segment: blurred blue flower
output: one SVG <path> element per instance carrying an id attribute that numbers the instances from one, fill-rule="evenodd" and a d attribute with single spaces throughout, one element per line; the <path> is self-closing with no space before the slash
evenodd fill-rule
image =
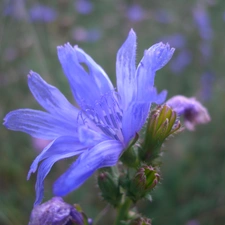
<path id="1" fill-rule="evenodd" d="M 212 72 L 208 71 L 207 71 L 203 73 L 201 77 L 201 96 L 204 101 L 206 101 L 210 99 L 212 95 L 212 89 L 215 78 L 215 76 Z"/>
<path id="2" fill-rule="evenodd" d="M 208 65 L 208 64 L 211 60 L 213 53 L 212 55 L 213 50 L 211 41 L 206 41 L 204 40 L 200 43 L 199 48 L 202 56 L 201 60 L 202 62 Z"/>
<path id="3" fill-rule="evenodd" d="M 79 0 L 75 1 L 75 6 L 76 10 L 78 13 L 86 15 L 91 13 L 93 10 L 93 3 L 89 0 Z"/>
<path id="4" fill-rule="evenodd" d="M 48 6 L 43 5 L 41 4 L 37 4 L 33 5 L 29 10 L 28 8 L 28 14 L 27 12 L 26 1 L 24 0 L 13 0 L 8 2 L 4 5 L 3 14 L 3 15 L 12 17 L 19 20 L 26 20 L 29 15 L 30 21 L 41 22 L 53 22 L 57 17 L 58 16 L 56 10 Z"/>
<path id="5" fill-rule="evenodd" d="M 212 38 L 213 34 L 213 30 L 212 30 L 210 18 L 205 6 L 201 5 L 196 5 L 198 6 L 194 8 L 193 12 L 193 16 L 199 31 L 199 33 L 202 39 L 205 40 L 210 40 Z"/>
<path id="6" fill-rule="evenodd" d="M 77 27 L 72 31 L 72 35 L 71 33 L 73 39 L 77 41 L 84 42 L 95 42 L 102 38 L 102 31 L 100 29 L 96 28 L 86 29 L 82 27 Z"/>
<path id="7" fill-rule="evenodd" d="M 3 15 L 6 16 L 10 16 L 16 19 L 24 19 L 25 17 L 24 12 L 25 0 L 13 0 L 9 1 L 5 1 L 5 3 L 3 5 Z"/>
<path id="8" fill-rule="evenodd" d="M 225 10 L 222 14 L 222 18 L 224 22 L 225 20 Z"/>
<path id="9" fill-rule="evenodd" d="M 174 33 L 174 34 L 166 36 L 165 36 L 161 38 L 162 42 L 166 42 L 171 44 L 170 45 L 174 46 L 177 49 L 181 49 L 185 47 L 187 42 L 187 40 L 185 36 L 183 34 L 179 33 Z"/>
<path id="10" fill-rule="evenodd" d="M 174 20 L 172 13 L 171 13 L 166 9 L 161 8 L 157 10 L 154 10 L 154 19 L 158 22 L 164 24 L 169 24 L 173 22 Z"/>
<path id="11" fill-rule="evenodd" d="M 28 177 L 38 169 L 36 187 L 36 199 L 35 204 L 39 204 L 43 197 L 43 193 L 44 189 L 43 182 L 55 162 L 62 159 L 79 155 L 78 159 L 69 168 L 55 183 L 53 188 L 55 196 L 63 196 L 77 188 L 81 185 L 98 169 L 104 167 L 114 166 L 123 152 L 126 148 L 131 140 L 144 124 L 148 116 L 151 104 L 154 102 L 160 104 L 165 100 L 166 95 L 166 91 L 162 91 L 158 96 L 154 83 L 155 72 L 163 67 L 169 61 L 173 54 L 174 50 L 167 44 L 159 43 L 154 45 L 144 52 L 144 55 L 136 70 L 135 62 L 136 58 L 136 36 L 135 31 L 131 30 L 125 42 L 119 50 L 117 54 L 116 68 L 117 82 L 117 92 L 114 88 L 106 73 L 93 59 L 77 46 L 73 47 L 68 43 L 63 46 L 58 47 L 58 56 L 65 74 L 70 84 L 73 95 L 80 108 L 79 109 L 69 103 L 62 93 L 55 87 L 47 83 L 36 73 L 31 71 L 28 77 L 28 84 L 31 92 L 39 103 L 47 112 L 29 109 L 21 109 L 12 111 L 6 115 L 4 124 L 8 129 L 25 132 L 34 137 L 53 141 L 39 154 L 31 165 Z M 82 65 L 86 65 L 85 69 Z"/>
<path id="12" fill-rule="evenodd" d="M 192 59 L 192 55 L 190 51 L 185 49 L 181 50 L 183 51 L 180 51 L 174 59 L 172 63 L 171 61 L 170 68 L 173 73 L 179 74 L 183 72 L 186 67 L 190 64 Z"/>
<path id="13" fill-rule="evenodd" d="M 33 6 L 29 9 L 29 12 L 31 21 L 40 22 L 44 22 L 46 23 L 55 21 L 57 17 L 57 12 L 52 8 L 44 5 L 38 4 L 37 4 Z"/>
<path id="14" fill-rule="evenodd" d="M 144 19 L 144 12 L 143 8 L 139 5 L 138 4 L 134 4 L 130 6 L 129 6 L 127 10 L 127 16 L 130 21 L 134 21 L 135 22 L 140 21 Z"/>

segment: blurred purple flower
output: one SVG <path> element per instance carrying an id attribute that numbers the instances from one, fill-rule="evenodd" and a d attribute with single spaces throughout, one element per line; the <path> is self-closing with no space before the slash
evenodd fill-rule
<path id="1" fill-rule="evenodd" d="M 187 42 L 186 37 L 184 35 L 177 33 L 172 35 L 162 37 L 161 40 L 163 42 L 168 43 L 172 46 L 173 46 L 177 49 L 181 49 L 185 47 Z"/>
<path id="2" fill-rule="evenodd" d="M 32 6 L 29 11 L 31 21 L 38 22 L 44 22 L 46 23 L 55 21 L 57 17 L 57 11 L 52 8 L 48 6 L 36 4 L 37 5 Z"/>
<path id="3" fill-rule="evenodd" d="M 76 0 L 75 2 L 75 6 L 76 10 L 78 13 L 86 15 L 91 13 L 93 10 L 93 3 L 89 0 Z"/>
<path id="4" fill-rule="evenodd" d="M 212 85 L 215 78 L 213 74 L 214 73 L 209 72 L 205 72 L 201 77 L 201 93 L 202 99 L 206 101 L 209 100 L 212 94 Z"/>
<path id="5" fill-rule="evenodd" d="M 161 23 L 165 24 L 169 24 L 173 22 L 173 17 L 172 15 L 168 10 L 164 9 L 157 9 L 159 10 L 154 10 L 154 16 L 155 20 Z"/>
<path id="6" fill-rule="evenodd" d="M 208 112 L 206 108 L 199 102 L 194 98 L 188 98 L 184 96 L 178 95 L 173 97 L 165 103 L 176 111 L 178 115 L 182 116 L 183 114 L 185 127 L 189 130 L 193 131 L 194 130 L 196 125 L 200 124 L 204 124 L 209 122 L 211 120 Z"/>
<path id="7" fill-rule="evenodd" d="M 222 15 L 222 18 L 225 23 L 225 10 Z"/>
<path id="8" fill-rule="evenodd" d="M 74 40 L 82 42 L 95 42 L 101 39 L 102 37 L 102 31 L 100 29 L 94 28 L 90 29 L 86 29 L 81 27 L 79 27 L 75 28 L 72 32 L 72 36 Z"/>
<path id="9" fill-rule="evenodd" d="M 16 19 L 24 19 L 25 15 L 24 14 L 24 8 L 25 0 L 10 0 L 12 1 L 8 1 L 4 4 L 3 9 L 3 15 L 6 16 L 10 16 Z"/>
<path id="10" fill-rule="evenodd" d="M 70 224 L 83 225 L 84 223 L 82 214 L 75 209 L 75 207 L 64 202 L 62 198 L 58 197 L 53 197 L 52 199 L 40 205 L 35 206 L 32 211 L 31 214 L 30 220 L 28 225 L 45 225 L 49 224 L 54 225 L 65 225 Z"/>
<path id="11" fill-rule="evenodd" d="M 199 221 L 198 221 L 194 219 L 189 221 L 185 224 L 188 225 L 200 225 Z"/>
<path id="12" fill-rule="evenodd" d="M 34 96 L 39 103 L 47 112 L 29 109 L 20 109 L 9 112 L 4 119 L 4 124 L 8 129 L 25 132 L 34 137 L 49 140 L 53 140 L 35 159 L 30 168 L 28 175 L 28 180 L 31 174 L 38 170 L 36 185 L 36 199 L 35 204 L 39 204 L 42 201 L 44 189 L 43 183 L 45 178 L 50 171 L 55 162 L 68 157 L 78 156 L 77 160 L 73 163 L 67 171 L 56 180 L 53 190 L 55 195 L 59 196 L 63 196 L 76 189 L 80 186 L 99 168 L 114 166 L 129 143 L 140 130 L 145 123 L 152 103 L 162 104 L 166 97 L 166 91 L 162 91 L 159 95 L 154 85 L 155 72 L 166 65 L 173 55 L 174 49 L 167 44 L 159 43 L 155 44 L 145 51 L 142 59 L 137 68 L 135 64 L 136 58 L 136 36 L 135 31 L 131 30 L 126 40 L 117 53 L 116 67 L 117 83 L 117 93 L 107 75 L 104 71 L 93 59 L 77 46 L 73 47 L 68 43 L 63 46 L 58 46 L 58 56 L 65 74 L 69 81 L 73 95 L 80 108 L 71 105 L 60 91 L 43 80 L 40 75 L 32 71 L 28 76 L 28 84 L 31 91 Z M 83 67 L 84 63 L 88 69 L 87 72 Z"/>
<path id="13" fill-rule="evenodd" d="M 2 57 L 6 62 L 10 62 L 15 60 L 19 55 L 18 49 L 14 47 L 9 47 L 7 48 L 6 48 Z"/>
<path id="14" fill-rule="evenodd" d="M 202 39 L 205 40 L 210 40 L 212 38 L 213 34 L 213 30 L 212 30 L 210 18 L 207 11 L 205 6 L 201 5 L 199 5 L 193 9 L 193 16 L 197 26 L 198 26 L 199 33 Z"/>
<path id="15" fill-rule="evenodd" d="M 171 63 L 170 66 L 171 71 L 174 73 L 179 74 L 183 72 L 186 67 L 190 64 L 192 59 L 192 55 L 190 51 L 185 49 L 183 50 L 181 50 L 174 59 Z"/>
<path id="16" fill-rule="evenodd" d="M 132 21 L 136 22 L 140 21 L 144 19 L 144 12 L 143 8 L 139 5 L 138 4 L 134 4 L 130 6 L 129 6 L 127 10 L 127 16 L 130 21 Z"/>
<path id="17" fill-rule="evenodd" d="M 200 43 L 200 51 L 202 55 L 202 59 L 203 63 L 209 63 L 210 59 L 211 61 L 212 53 L 212 47 L 211 42 L 204 40 Z"/>

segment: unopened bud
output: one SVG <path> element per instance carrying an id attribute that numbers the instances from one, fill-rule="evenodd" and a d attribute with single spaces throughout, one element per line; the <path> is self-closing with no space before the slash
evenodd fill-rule
<path id="1" fill-rule="evenodd" d="M 162 105 L 164 106 L 159 106 L 154 110 L 152 112 L 148 121 L 145 135 L 144 140 L 142 144 L 142 151 L 138 152 L 140 153 L 140 158 L 144 161 L 150 163 L 158 156 L 161 147 L 166 138 L 175 133 L 179 131 L 181 126 L 180 121 L 177 120 L 177 115 L 175 111 L 167 105 Z"/>
<path id="2" fill-rule="evenodd" d="M 142 189 L 142 191 L 146 191 L 150 190 L 155 187 L 158 182 L 159 182 L 160 178 L 160 176 L 155 169 L 151 166 L 142 166 L 137 172 L 134 178 L 134 182 L 136 185 L 138 189 Z"/>
<path id="3" fill-rule="evenodd" d="M 98 176 L 98 185 L 101 191 L 101 195 L 105 201 L 106 201 L 115 207 L 119 204 L 120 204 L 122 195 L 120 192 L 120 188 L 118 183 L 118 179 L 117 177 L 113 177 L 113 174 L 107 171 L 102 171 Z"/>
<path id="4" fill-rule="evenodd" d="M 160 179 L 160 176 L 156 170 L 156 169 L 150 166 L 144 166 L 140 168 L 139 168 L 133 178 L 129 179 L 127 177 L 123 179 L 121 179 L 121 185 L 126 191 L 127 196 L 134 202 L 137 202 L 139 199 L 146 198 L 148 197 L 149 193 L 158 183 Z"/>

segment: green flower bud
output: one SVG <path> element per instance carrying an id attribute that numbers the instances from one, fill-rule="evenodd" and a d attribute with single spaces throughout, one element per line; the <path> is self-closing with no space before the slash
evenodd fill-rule
<path id="1" fill-rule="evenodd" d="M 160 179 L 160 175 L 157 173 L 156 169 L 150 166 L 144 166 L 140 168 L 139 168 L 134 177 L 130 179 L 127 177 L 121 177 L 120 179 L 120 183 L 121 185 L 126 191 L 127 196 L 134 202 L 136 202 L 140 199 L 145 198 L 149 198 L 149 192 L 156 186 Z"/>
<path id="2" fill-rule="evenodd" d="M 141 142 L 142 149 L 139 153 L 141 160 L 150 163 L 156 158 L 158 157 L 160 150 L 161 147 L 166 138 L 180 130 L 181 125 L 179 120 L 177 120 L 177 115 L 175 111 L 173 109 L 166 105 L 161 105 L 163 106 L 159 106 L 154 110 L 152 111 L 150 117 L 148 121 L 144 138 L 142 144 Z"/>
<path id="3" fill-rule="evenodd" d="M 120 192 L 120 188 L 117 176 L 113 176 L 113 174 L 108 171 L 102 171 L 98 176 L 98 185 L 101 191 L 101 195 L 105 201 L 106 201 L 115 207 L 119 205 L 121 201 L 122 195 Z"/>
<path id="4" fill-rule="evenodd" d="M 144 191 L 148 191 L 154 188 L 159 181 L 160 180 L 160 176 L 152 166 L 142 166 L 137 172 L 134 178 L 134 183 L 135 183 L 137 188 L 140 190 Z"/>
<path id="5" fill-rule="evenodd" d="M 139 217 L 135 219 L 130 222 L 129 225 L 152 225 L 152 223 L 151 219 L 144 217 Z"/>

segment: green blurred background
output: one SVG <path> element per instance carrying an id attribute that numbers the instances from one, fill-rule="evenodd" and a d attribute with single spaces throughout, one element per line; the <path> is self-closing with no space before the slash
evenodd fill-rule
<path id="1" fill-rule="evenodd" d="M 225 225 L 225 219 L 225 122 L 225 109 L 224 105 L 225 91 L 225 78 L 224 74 L 225 56 L 224 40 L 225 36 L 225 0 L 208 0 L 134 1 L 116 0 L 100 1 L 38 0 L 1 0 L 0 7 L 1 12 L 0 19 L 0 118 L 3 119 L 7 112 L 20 108 L 29 108 L 40 109 L 28 89 L 26 76 L 31 69 L 37 72 L 48 82 L 56 86 L 73 102 L 68 84 L 57 58 L 56 46 L 69 42 L 73 45 L 77 44 L 95 59 L 105 70 L 115 84 L 115 61 L 117 51 L 122 44 L 131 28 L 137 33 L 138 39 L 137 62 L 142 58 L 144 49 L 159 41 L 167 42 L 177 50 L 167 66 L 158 72 L 155 83 L 159 90 L 168 89 L 168 98 L 178 94 L 185 95 L 189 97 L 194 96 L 208 108 L 212 120 L 209 124 L 197 127 L 196 131 L 192 132 L 185 131 L 166 142 L 162 170 L 163 178 L 161 184 L 153 191 L 153 202 L 143 201 L 138 205 L 142 213 L 153 219 L 153 224 L 162 225 Z M 1 125 L 0 130 L 0 225 L 20 225 L 27 224 L 35 197 L 35 174 L 30 181 L 26 181 L 26 176 L 31 163 L 37 155 L 44 142 L 32 140 L 27 134 L 9 131 Z M 106 205 L 99 196 L 94 175 L 78 190 L 69 195 L 64 199 L 69 203 L 79 203 L 90 218 L 95 218 Z M 51 188 L 54 180 L 67 169 L 72 160 L 63 160 L 55 165 L 45 181 L 45 202 L 52 197 Z M 111 224 L 115 214 L 114 210 L 110 209 L 98 224 Z"/>

